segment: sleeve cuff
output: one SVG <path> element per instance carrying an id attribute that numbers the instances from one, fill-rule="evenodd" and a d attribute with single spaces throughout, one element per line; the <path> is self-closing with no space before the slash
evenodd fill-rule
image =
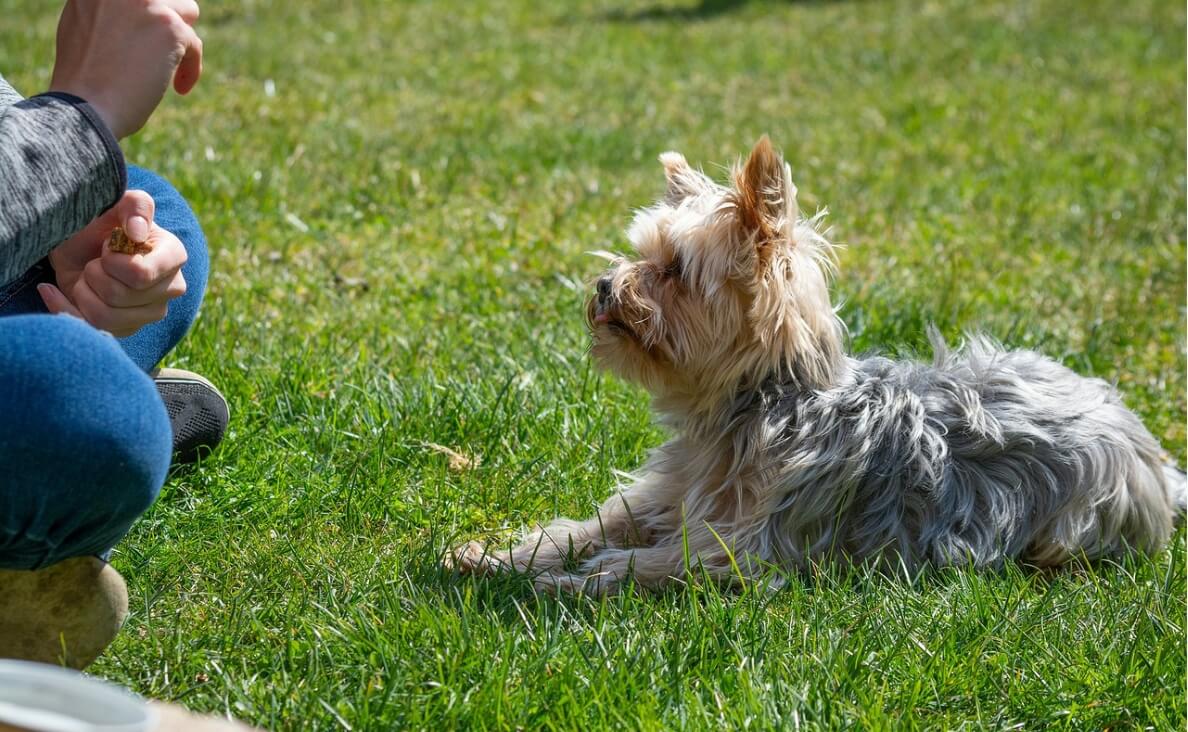
<path id="1" fill-rule="evenodd" d="M 78 110 L 88 121 L 100 137 L 107 152 L 107 158 L 113 175 L 118 181 L 114 199 L 103 210 L 107 210 L 113 206 L 120 200 L 127 188 L 127 171 L 126 162 L 121 148 L 113 133 L 93 107 L 85 100 L 75 95 L 64 92 L 56 92 L 52 91 L 36 96 L 52 98 L 68 104 Z"/>

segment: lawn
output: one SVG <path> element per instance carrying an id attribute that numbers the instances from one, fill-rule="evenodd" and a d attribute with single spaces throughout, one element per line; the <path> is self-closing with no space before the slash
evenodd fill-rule
<path id="1" fill-rule="evenodd" d="M 623 247 L 627 217 L 663 190 L 657 153 L 676 148 L 717 176 L 765 132 L 787 153 L 805 210 L 828 206 L 842 271 L 834 289 L 855 350 L 927 355 L 927 323 L 953 338 L 978 329 L 1114 382 L 1180 465 L 1185 461 L 1185 7 L 1162 0 L 664 2 L 644 0 L 533 3 L 251 1 L 203 4 L 207 72 L 192 97 L 168 99 L 149 128 L 127 143 L 128 158 L 166 174 L 193 203 L 211 239 L 214 271 L 200 323 L 169 362 L 213 378 L 233 404 L 227 443 L 203 465 L 174 472 L 156 505 L 118 548 L 112 562 L 128 579 L 133 613 L 120 639 L 91 670 L 143 693 L 276 729 L 486 729 L 1183 728 L 1186 716 L 1184 530 L 1167 553 L 1058 574 L 937 572 L 912 583 L 826 567 L 776 593 L 725 594 L 707 587 L 601 600 L 537 598 L 519 581 L 459 579 L 437 568 L 443 549 L 476 536 L 501 537 L 556 514 L 585 515 L 662 437 L 642 392 L 590 367 L 581 307 L 600 263 L 585 252 Z M 0 0 L 0 71 L 27 94 L 47 84 L 56 15 L 46 2 Z M 475 460 L 459 470 L 428 443 L 448 446 Z"/>

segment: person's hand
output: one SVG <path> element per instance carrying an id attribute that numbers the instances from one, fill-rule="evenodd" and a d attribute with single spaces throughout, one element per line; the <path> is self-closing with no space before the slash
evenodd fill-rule
<path id="1" fill-rule="evenodd" d="M 196 0 L 67 0 L 57 28 L 57 53 L 50 90 L 71 93 L 90 103 L 117 138 L 127 137 L 142 127 L 160 102 L 171 81 L 178 94 L 187 94 L 199 80 L 202 68 L 202 41 L 192 27 L 200 13 Z"/>
<path id="2" fill-rule="evenodd" d="M 90 223 L 81 231 L 52 250 L 48 259 L 55 272 L 57 286 L 45 283 L 38 286 L 38 291 L 50 312 L 70 314 L 118 337 L 130 336 L 142 327 L 165 318 L 169 301 L 186 293 L 186 283 L 180 270 L 187 258 L 184 246 L 174 235 L 153 223 L 154 201 L 145 191 L 131 190 L 113 207 Z M 121 226 L 131 241 L 147 244 L 151 249 L 148 253 L 131 255 L 113 252 L 104 244 L 115 226 Z"/>

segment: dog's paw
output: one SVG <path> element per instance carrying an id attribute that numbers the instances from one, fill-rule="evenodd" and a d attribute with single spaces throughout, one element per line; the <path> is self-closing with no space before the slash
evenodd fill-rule
<path id="1" fill-rule="evenodd" d="M 472 541 L 448 551 L 443 558 L 443 563 L 445 567 L 461 574 L 480 575 L 493 571 L 498 567 L 498 563 L 490 554 L 487 548 L 482 542 Z"/>
<path id="2" fill-rule="evenodd" d="M 537 590 L 553 596 L 562 595 L 583 595 L 589 597 L 602 597 L 617 594 L 621 588 L 621 584 L 616 577 L 605 574 L 592 574 L 588 575 L 543 573 L 534 578 L 534 585 Z"/>

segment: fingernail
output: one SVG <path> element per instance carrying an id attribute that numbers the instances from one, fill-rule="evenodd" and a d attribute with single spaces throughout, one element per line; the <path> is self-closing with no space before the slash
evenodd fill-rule
<path id="1" fill-rule="evenodd" d="M 142 243 L 147 240 L 149 233 L 149 226 L 147 221 L 144 217 L 138 216 L 133 216 L 127 220 L 125 227 L 125 232 L 132 241 L 138 243 Z"/>
<path id="2" fill-rule="evenodd" d="M 55 297 L 54 288 L 46 283 L 41 283 L 37 285 L 37 290 L 42 300 L 46 307 L 50 312 L 54 312 L 57 301 Z"/>

